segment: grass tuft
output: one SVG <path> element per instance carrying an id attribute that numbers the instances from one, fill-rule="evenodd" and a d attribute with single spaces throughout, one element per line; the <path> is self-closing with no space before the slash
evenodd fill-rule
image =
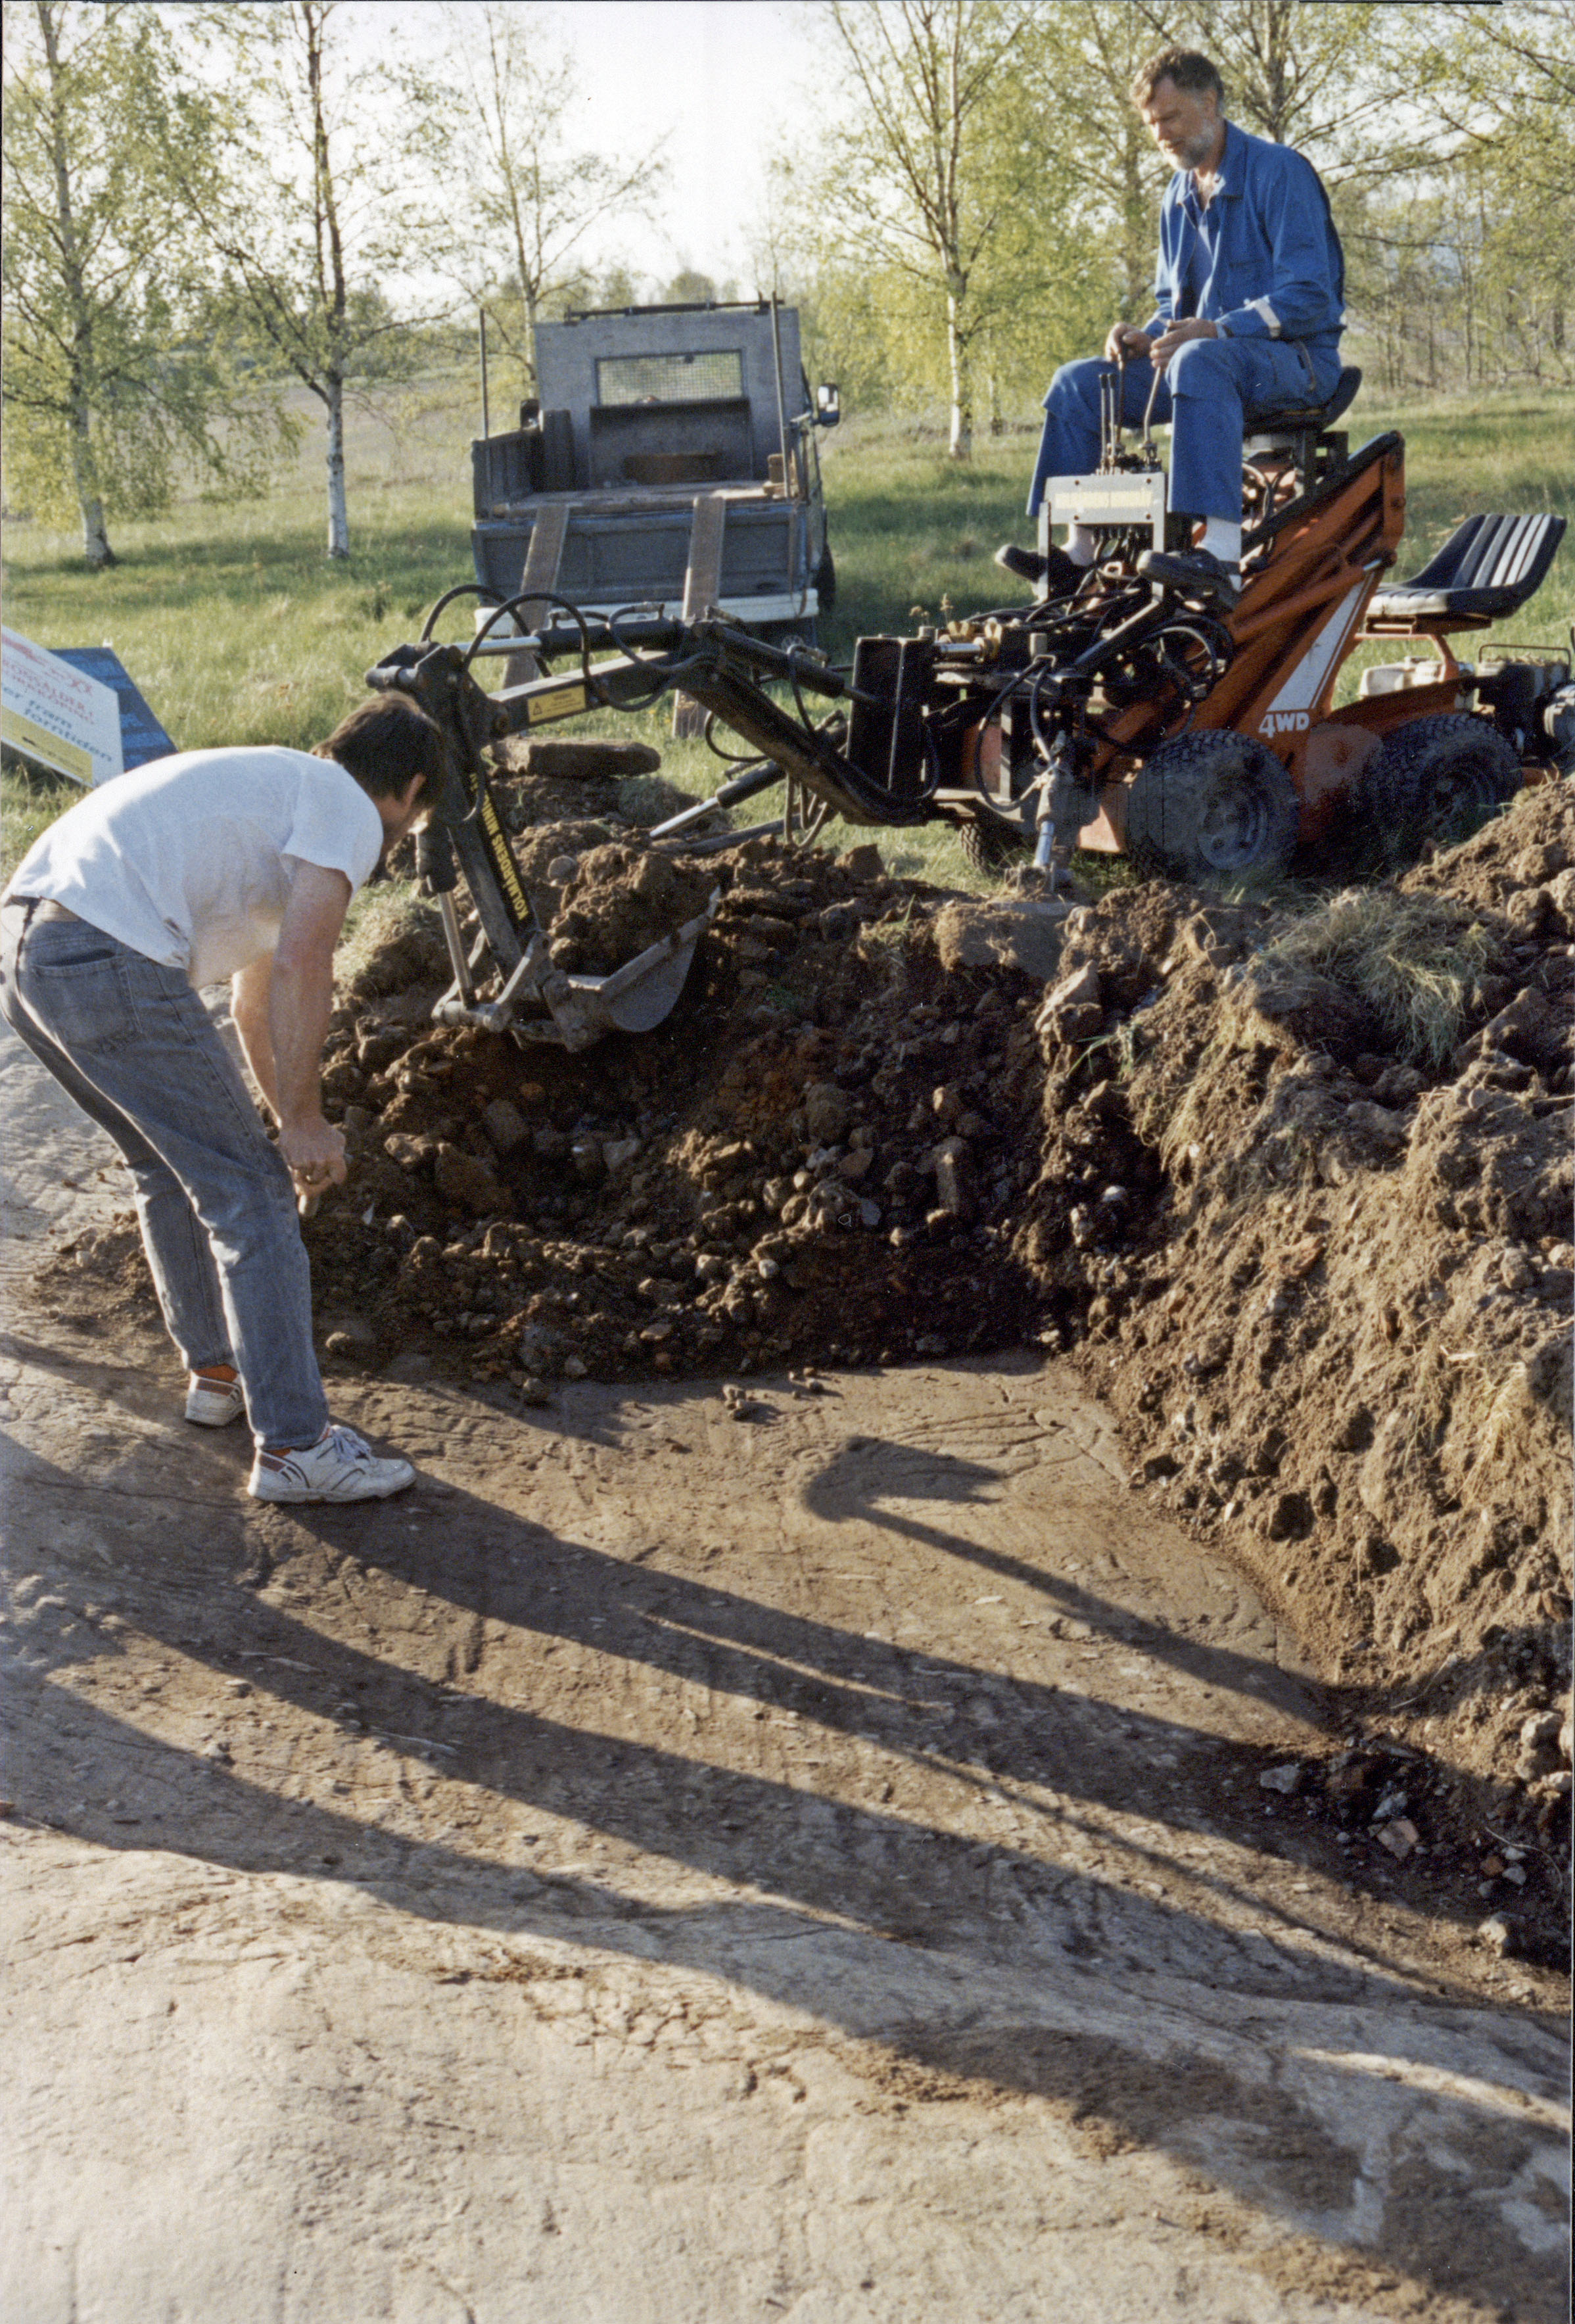
<path id="1" fill-rule="evenodd" d="M 1493 938 L 1466 907 L 1446 897 L 1421 894 L 1403 897 L 1383 890 L 1345 890 L 1266 946 L 1258 958 L 1260 969 L 1320 976 L 1344 989 L 1372 1011 L 1395 1055 L 1418 1066 L 1436 1069 L 1451 1054 L 1494 954 Z"/>

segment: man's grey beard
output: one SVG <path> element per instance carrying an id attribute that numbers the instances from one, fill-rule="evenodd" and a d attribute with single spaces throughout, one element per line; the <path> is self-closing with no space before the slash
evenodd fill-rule
<path id="1" fill-rule="evenodd" d="M 1212 127 L 1200 131 L 1195 137 L 1183 144 L 1180 149 L 1180 159 L 1183 166 L 1193 171 L 1209 160 L 1213 149 L 1217 132 Z"/>

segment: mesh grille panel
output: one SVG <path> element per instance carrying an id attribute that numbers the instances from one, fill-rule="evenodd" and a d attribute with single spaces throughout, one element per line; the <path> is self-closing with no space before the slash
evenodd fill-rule
<path id="1" fill-rule="evenodd" d="M 677 355 L 615 356 L 596 359 L 597 397 L 602 407 L 627 405 L 650 401 L 664 402 L 696 401 L 741 396 L 743 392 L 741 351 L 723 350 Z"/>

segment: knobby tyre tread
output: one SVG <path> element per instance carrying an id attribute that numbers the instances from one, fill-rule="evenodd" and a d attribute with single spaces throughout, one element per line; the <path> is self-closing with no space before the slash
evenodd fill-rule
<path id="1" fill-rule="evenodd" d="M 1462 840 L 1517 793 L 1524 778 L 1514 746 L 1485 718 L 1464 712 L 1423 716 L 1390 733 L 1368 762 L 1359 787 L 1358 809 L 1392 862 L 1409 860 L 1430 840 L 1448 842 Z"/>
<path id="2" fill-rule="evenodd" d="M 986 877 L 1001 873 L 1024 858 L 1027 850 L 1024 839 L 991 820 L 971 815 L 957 826 L 960 844 L 964 860 L 973 871 Z"/>
<path id="3" fill-rule="evenodd" d="M 1147 876 L 1203 885 L 1236 879 L 1267 880 L 1283 875 L 1295 849 L 1301 806 L 1285 767 L 1257 737 L 1224 730 L 1211 730 L 1176 737 L 1151 752 L 1127 794 L 1126 853 L 1137 870 Z"/>

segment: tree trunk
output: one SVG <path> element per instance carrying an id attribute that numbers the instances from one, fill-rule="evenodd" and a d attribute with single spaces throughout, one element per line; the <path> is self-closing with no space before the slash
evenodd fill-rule
<path id="1" fill-rule="evenodd" d="M 327 556 L 332 559 L 348 558 L 349 550 L 344 438 L 343 378 L 336 373 L 329 373 L 326 387 L 327 450 L 327 455 L 328 509 Z"/>
<path id="2" fill-rule="evenodd" d="M 89 411 L 85 397 L 75 396 L 69 433 L 74 488 L 81 516 L 84 554 L 90 569 L 103 571 L 118 563 L 107 539 L 105 513 L 91 440 Z"/>
<path id="3" fill-rule="evenodd" d="M 947 331 L 951 391 L 951 409 L 949 456 L 957 462 L 971 460 L 973 427 L 972 392 L 969 354 L 960 331 L 961 296 L 954 289 L 947 293 Z"/>
<path id="4" fill-rule="evenodd" d="M 528 393 L 539 394 L 539 374 L 537 362 L 538 284 L 523 271 L 521 276 L 526 321 L 526 349 L 525 368 Z"/>
<path id="5" fill-rule="evenodd" d="M 49 141 L 55 181 L 56 216 L 62 274 L 73 325 L 70 372 L 69 441 L 74 488 L 81 516 L 85 558 L 90 569 L 105 570 L 117 563 L 108 542 L 98 469 L 92 438 L 92 419 L 88 383 L 93 369 L 93 320 L 79 254 L 69 161 L 65 143 L 63 78 L 59 42 L 61 11 L 38 0 L 37 14 L 43 42 L 51 89 Z"/>
<path id="6" fill-rule="evenodd" d="M 1151 210 L 1143 181 L 1144 140 L 1128 124 L 1123 126 L 1119 167 L 1122 189 L 1120 207 L 1121 267 L 1123 279 L 1121 319 L 1140 324 L 1153 309 L 1154 235 Z"/>

